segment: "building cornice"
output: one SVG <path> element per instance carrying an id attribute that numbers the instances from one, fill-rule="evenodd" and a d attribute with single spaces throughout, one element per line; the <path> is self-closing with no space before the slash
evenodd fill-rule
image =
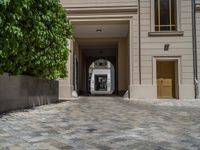
<path id="1" fill-rule="evenodd" d="M 137 12 L 138 6 L 136 5 L 128 5 L 126 6 L 102 6 L 86 7 L 70 7 L 64 6 L 65 10 L 69 13 L 103 13 L 101 12 L 105 13 L 109 13 L 113 12 L 111 13 L 126 12 Z M 196 11 L 200 11 L 200 3 L 197 3 L 196 6 Z"/>
<path id="2" fill-rule="evenodd" d="M 137 12 L 137 8 L 139 8 L 135 5 L 132 5 L 128 6 L 105 6 L 89 7 L 65 7 L 64 5 L 64 7 L 69 14 L 78 13 L 111 13 L 126 12 Z"/>

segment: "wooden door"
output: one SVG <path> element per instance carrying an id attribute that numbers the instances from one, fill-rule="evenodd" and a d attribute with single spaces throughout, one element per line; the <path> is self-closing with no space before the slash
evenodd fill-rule
<path id="1" fill-rule="evenodd" d="M 175 98 L 175 61 L 157 61 L 157 92 L 158 98 Z"/>

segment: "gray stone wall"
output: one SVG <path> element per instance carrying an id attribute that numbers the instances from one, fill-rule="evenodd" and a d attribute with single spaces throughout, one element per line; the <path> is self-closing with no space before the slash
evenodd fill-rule
<path id="1" fill-rule="evenodd" d="M 43 105 L 51 103 L 58 102 L 58 81 L 50 80 L 43 80 L 28 76 L 10 76 L 9 74 L 5 74 L 0 76 L 0 113 L 20 109 L 27 108 L 31 108 L 36 106 Z"/>

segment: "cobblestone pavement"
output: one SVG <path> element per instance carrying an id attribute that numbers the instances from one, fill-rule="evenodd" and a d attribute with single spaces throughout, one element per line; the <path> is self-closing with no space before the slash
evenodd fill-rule
<path id="1" fill-rule="evenodd" d="M 178 149 L 182 150 L 193 149 L 200 150 L 200 101 L 168 101 L 164 102 L 156 101 L 151 102 L 139 101 L 129 101 L 116 97 L 84 97 L 74 101 L 68 101 L 51 105 L 38 107 L 32 110 L 25 110 L 7 114 L 0 117 L 0 149 L 20 150 L 22 149 L 33 150 L 42 149 L 55 150 L 59 149 L 68 150 L 122 150 L 165 150 Z"/>

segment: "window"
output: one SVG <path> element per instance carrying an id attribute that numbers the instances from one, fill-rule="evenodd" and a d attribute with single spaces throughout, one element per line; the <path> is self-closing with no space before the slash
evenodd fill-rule
<path id="1" fill-rule="evenodd" d="M 177 9 L 176 0 L 155 0 L 155 4 L 154 2 L 155 8 L 155 31 L 176 31 L 177 29 Z"/>

